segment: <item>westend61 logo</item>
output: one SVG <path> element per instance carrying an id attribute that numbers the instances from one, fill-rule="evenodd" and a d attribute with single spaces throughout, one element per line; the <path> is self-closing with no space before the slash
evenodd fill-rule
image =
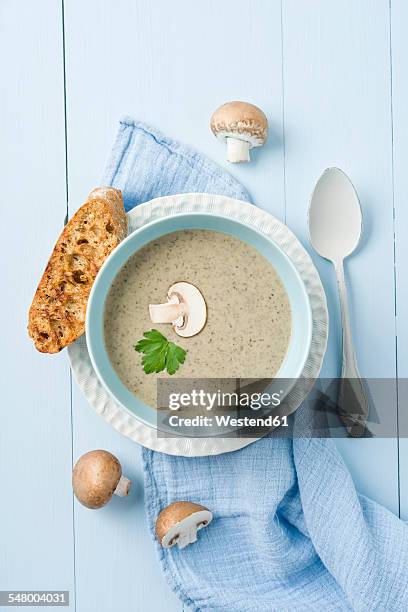
<path id="1" fill-rule="evenodd" d="M 282 401 L 285 395 L 284 387 L 273 385 L 271 379 L 159 379 L 157 390 L 157 419 L 159 433 L 166 435 L 180 435 L 196 437 L 237 435 L 238 430 L 250 430 L 253 435 L 258 435 L 263 430 L 281 426 L 288 427 L 288 418 L 282 410 Z"/>
<path id="2" fill-rule="evenodd" d="M 272 415 L 257 417 L 242 413 L 244 411 L 258 411 L 280 406 L 283 391 L 271 393 L 265 392 L 224 392 L 219 389 L 215 392 L 209 392 L 202 389 L 194 389 L 189 392 L 174 392 L 169 394 L 169 410 L 174 411 L 182 411 L 184 414 L 173 414 L 168 417 L 169 426 L 179 429 L 189 427 L 229 429 L 269 427 L 288 426 L 287 416 Z M 191 409 L 198 411 L 198 414 L 191 414 Z M 207 415 L 211 411 L 218 413 L 211 416 Z M 205 410 L 207 414 L 202 414 Z M 237 414 L 238 409 L 241 413 Z"/>

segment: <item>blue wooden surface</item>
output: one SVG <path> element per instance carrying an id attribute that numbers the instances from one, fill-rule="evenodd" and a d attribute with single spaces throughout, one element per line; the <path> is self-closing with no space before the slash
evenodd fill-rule
<path id="1" fill-rule="evenodd" d="M 130 114 L 199 149 L 226 167 L 223 148 L 212 136 L 207 125 L 212 111 L 227 99 L 247 99 L 265 109 L 271 124 L 271 140 L 263 150 L 255 152 L 251 164 L 227 168 L 249 188 L 255 203 L 285 220 L 307 247 L 306 212 L 312 187 L 324 167 L 337 164 L 349 173 L 361 196 L 366 232 L 359 252 L 348 261 L 352 315 L 357 352 L 363 375 L 383 377 L 408 376 L 408 274 L 407 208 L 408 116 L 407 3 L 401 0 L 314 0 L 308 3 L 291 0 L 210 0 L 204 2 L 153 0 L 65 0 L 65 6 L 53 0 L 23 1 L 3 0 L 0 4 L 0 57 L 2 77 L 0 128 L 2 183 L 2 219 L 6 299 L 1 300 L 3 331 L 3 418 L 0 430 L 0 480 L 3 493 L 0 528 L 0 589 L 70 589 L 72 611 L 85 612 L 181 610 L 161 575 L 144 519 L 142 478 L 137 446 L 119 435 L 93 413 L 70 378 L 66 355 L 47 357 L 35 353 L 25 334 L 26 314 L 38 277 L 68 209 L 71 215 L 99 180 L 121 114 Z M 408 518 L 408 444 L 403 438 L 342 442 L 338 443 L 359 489 Z M 135 484 L 129 500 L 115 500 L 101 512 L 90 512 L 73 501 L 70 484 L 71 462 L 88 449 L 103 447 L 115 452 Z M 332 325 L 324 372 L 328 376 L 339 371 L 339 316 L 333 272 L 327 263 L 314 257 L 327 290 Z M 408 429 L 402 392 L 398 410 L 396 393 L 389 396 L 389 419 Z"/>
<path id="2" fill-rule="evenodd" d="M 398 339 L 398 373 L 403 381 L 399 386 L 399 424 L 402 434 L 399 451 L 400 469 L 401 516 L 408 521 L 408 413 L 407 409 L 408 395 L 407 383 L 408 375 L 408 244 L 407 236 L 408 224 L 408 210 L 407 205 L 408 183 L 407 163 L 408 155 L 408 63 L 406 30 L 405 26 L 408 22 L 408 4 L 402 0 L 394 0 L 391 23 L 392 51 L 393 150 L 394 174 L 394 204 L 396 221 L 395 227 L 396 277 L 396 331 Z"/>
<path id="3" fill-rule="evenodd" d="M 2 80 L 0 102 L 1 182 L 2 186 L 1 205 L 3 280 L 1 313 L 2 321 L 1 343 L 2 347 L 1 372 L 2 397 L 0 435 L 0 476 L 1 490 L 0 531 L 0 589 L 64 589 L 74 592 L 73 500 L 69 485 L 72 457 L 70 378 L 65 355 L 50 360 L 35 353 L 26 338 L 27 310 L 44 266 L 47 251 L 51 249 L 66 216 L 64 123 L 61 12 L 53 0 L 26 4 L 23 12 L 18 2 L 0 2 L 0 56 Z"/>

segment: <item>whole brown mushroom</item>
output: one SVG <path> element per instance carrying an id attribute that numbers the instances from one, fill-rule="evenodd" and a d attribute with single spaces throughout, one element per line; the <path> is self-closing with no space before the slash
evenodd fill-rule
<path id="1" fill-rule="evenodd" d="M 210 124 L 212 132 L 220 140 L 226 143 L 227 147 L 227 161 L 234 163 L 251 161 L 249 152 L 251 148 L 261 146 L 267 141 L 268 127 L 268 122 L 266 117 L 262 110 L 256 106 L 247 102 L 233 101 L 224 104 L 213 113 Z"/>
<path id="2" fill-rule="evenodd" d="M 72 484 L 75 495 L 80 503 L 86 507 L 92 509 L 97 509 L 102 507 L 108 503 L 114 494 L 122 497 L 128 495 L 132 481 L 122 475 L 122 470 L 121 465 L 117 458 L 109 452 L 104 450 L 93 450 L 81 456 L 74 467 L 72 478 Z"/>

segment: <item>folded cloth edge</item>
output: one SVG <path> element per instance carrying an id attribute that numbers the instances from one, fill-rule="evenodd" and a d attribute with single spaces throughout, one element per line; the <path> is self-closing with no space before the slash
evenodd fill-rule
<path id="1" fill-rule="evenodd" d="M 144 132 L 144 134 L 154 139 L 157 144 L 166 147 L 170 152 L 179 156 L 186 160 L 192 169 L 197 167 L 194 164 L 200 163 L 200 170 L 205 171 L 208 176 L 224 182 L 227 188 L 229 187 L 235 191 L 239 185 L 242 194 L 240 198 L 252 203 L 252 199 L 246 189 L 225 169 L 220 166 L 205 155 L 189 146 L 167 136 L 156 128 L 144 122 L 134 119 L 127 115 L 123 115 L 119 121 L 119 130 L 117 130 L 116 135 L 112 149 L 105 165 L 105 169 L 102 178 L 102 184 L 113 186 L 131 141 L 133 129 L 137 129 Z"/>

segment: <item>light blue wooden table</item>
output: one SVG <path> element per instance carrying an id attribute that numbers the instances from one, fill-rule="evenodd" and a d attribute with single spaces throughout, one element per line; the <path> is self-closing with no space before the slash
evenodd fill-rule
<path id="1" fill-rule="evenodd" d="M 71 378 L 66 354 L 51 357 L 37 354 L 25 335 L 26 315 L 38 278 L 67 214 L 71 215 L 98 182 L 121 114 L 129 114 L 146 121 L 202 151 L 225 167 L 224 149 L 213 137 L 207 124 L 213 109 L 228 99 L 242 99 L 256 103 L 267 112 L 271 127 L 269 145 L 254 154 L 252 164 L 227 168 L 250 190 L 255 203 L 287 222 L 307 247 L 306 213 L 311 189 L 324 167 L 338 165 L 350 175 L 360 195 L 365 219 L 363 244 L 346 268 L 351 281 L 352 319 L 361 371 L 368 377 L 408 377 L 408 207 L 406 199 L 408 191 L 408 3 L 403 0 L 209 0 L 64 0 L 1 0 L 0 5 L 1 95 L 0 99 L 2 291 L 2 397 L 0 435 L 0 589 L 62 589 L 71 591 L 70 611 L 87 612 L 173 611 L 182 609 L 163 580 L 147 530 L 143 507 L 143 486 L 137 446 L 114 431 L 90 409 Z M 402 439 L 345 440 L 339 445 L 359 489 L 408 519 L 408 442 Z M 91 448 L 106 448 L 117 454 L 135 484 L 129 500 L 115 500 L 101 512 L 87 511 L 73 500 L 70 481 L 73 460 Z M 332 325 L 324 373 L 331 376 L 339 372 L 339 316 L 333 272 L 328 264 L 315 257 L 327 291 Z M 392 393 L 389 399 L 390 420 L 406 421 L 406 406 Z"/>

